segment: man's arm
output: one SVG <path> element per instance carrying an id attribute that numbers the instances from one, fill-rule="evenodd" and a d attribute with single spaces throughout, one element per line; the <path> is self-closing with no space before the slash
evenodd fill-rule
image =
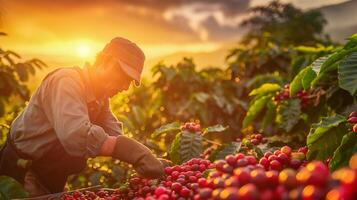
<path id="1" fill-rule="evenodd" d="M 96 156 L 100 153 L 101 147 L 107 137 L 107 135 L 104 130 L 99 127 L 93 130 L 103 130 L 101 131 L 89 131 L 97 125 L 92 124 L 89 119 L 85 96 L 84 88 L 81 82 L 70 76 L 59 76 L 53 75 L 47 82 L 47 84 L 43 92 L 43 100 L 42 98 L 44 112 L 57 135 L 58 138 L 68 154 L 76 156 L 87 156 L 92 157 Z"/>
<path id="2" fill-rule="evenodd" d="M 121 135 L 123 134 L 122 125 L 113 114 L 110 109 L 109 100 L 108 98 L 104 103 L 104 108 L 101 113 L 99 117 L 100 125 L 105 131 L 105 132 L 111 136 L 116 136 Z"/>

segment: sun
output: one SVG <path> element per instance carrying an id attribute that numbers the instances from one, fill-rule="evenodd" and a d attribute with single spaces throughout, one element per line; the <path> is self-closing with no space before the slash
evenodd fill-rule
<path id="1" fill-rule="evenodd" d="M 84 44 L 77 47 L 77 52 L 78 56 L 84 58 L 88 58 L 90 55 L 91 50 L 89 46 Z"/>

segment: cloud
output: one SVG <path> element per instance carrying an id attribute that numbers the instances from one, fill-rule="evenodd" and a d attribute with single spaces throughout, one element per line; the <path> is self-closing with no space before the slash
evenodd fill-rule
<path id="1" fill-rule="evenodd" d="M 218 5 L 219 9 L 225 13 L 228 16 L 236 15 L 238 13 L 245 12 L 246 10 L 249 6 L 249 0 L 226 0 L 222 1 L 218 0 L 172 0 L 168 1 L 152 0 L 128 0 L 124 1 L 119 1 L 124 4 L 150 8 L 157 10 L 163 11 L 177 7 L 193 4 L 212 5 Z"/>
<path id="2" fill-rule="evenodd" d="M 109 37 L 109 28 L 118 33 L 126 35 L 132 35 L 146 43 L 154 43 L 165 39 L 175 43 L 199 41 L 206 41 L 212 38 L 218 39 L 227 36 L 226 32 L 235 30 L 243 15 L 247 12 L 250 0 L 227 0 L 223 1 L 211 0 L 171 0 L 167 1 L 157 0 L 78 0 L 74 1 L 70 0 L 53 1 L 33 0 L 18 0 L 7 3 L 21 9 L 19 16 L 22 16 L 30 24 L 41 25 L 43 29 L 50 28 L 55 25 L 60 28 L 64 29 L 68 29 L 68 32 L 56 32 L 53 29 L 53 34 L 60 38 L 72 37 L 80 26 L 81 31 L 78 30 L 78 35 L 85 33 L 90 37 L 97 35 L 105 38 Z M 222 37 L 218 36 L 222 30 Z M 50 29 L 45 32 L 51 32 Z M 147 31 L 140 31 L 144 29 Z"/>
<path id="3" fill-rule="evenodd" d="M 164 13 L 164 18 L 169 21 L 178 16 L 182 17 L 187 19 L 188 24 L 196 33 L 203 42 L 212 38 L 210 35 L 218 36 L 215 39 L 223 38 L 227 38 L 227 32 L 236 33 L 238 34 L 238 25 L 246 15 L 249 8 L 249 1 L 235 1 L 208 1 L 212 3 L 209 3 L 200 1 L 196 1 L 179 6 L 167 9 Z M 218 37 L 221 33 L 223 37 Z"/>
<path id="4" fill-rule="evenodd" d="M 224 26 L 220 25 L 218 21 L 212 15 L 200 23 L 203 30 L 206 30 L 207 34 L 207 40 L 213 41 L 228 42 L 234 40 L 238 40 L 240 36 L 245 30 L 238 25 L 232 26 Z M 218 30 L 219 31 L 214 31 L 214 30 Z"/>

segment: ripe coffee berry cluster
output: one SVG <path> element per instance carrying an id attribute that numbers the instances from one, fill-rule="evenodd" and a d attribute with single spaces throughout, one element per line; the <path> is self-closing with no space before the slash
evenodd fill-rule
<path id="1" fill-rule="evenodd" d="M 190 132 L 194 132 L 199 133 L 202 131 L 201 128 L 200 124 L 192 122 L 186 122 L 185 124 L 181 126 L 181 130 L 186 130 Z"/>
<path id="2" fill-rule="evenodd" d="M 353 125 L 353 130 L 356 134 L 357 132 L 357 111 L 353 112 L 349 115 L 348 120 L 349 123 Z"/>
<path id="3" fill-rule="evenodd" d="M 287 167 L 295 169 L 297 169 L 302 165 L 306 164 L 305 157 L 306 152 L 307 154 L 307 148 L 305 147 L 300 148 L 298 152 L 292 152 L 292 150 L 289 146 L 285 146 L 280 149 L 275 151 L 273 153 L 269 151 L 264 154 L 264 157 L 261 158 L 259 162 L 266 170 L 275 170 L 279 171 Z"/>
<path id="4" fill-rule="evenodd" d="M 300 100 L 301 101 L 301 105 L 303 108 L 307 106 L 308 106 L 308 105 L 310 102 L 309 93 L 307 91 L 301 90 L 302 91 L 298 91 L 296 95 Z"/>
<path id="5" fill-rule="evenodd" d="M 275 102 L 279 103 L 278 104 L 282 101 L 290 98 L 290 91 L 289 93 L 290 85 L 288 84 L 286 84 L 283 89 L 282 91 L 277 92 L 274 98 Z"/>
<path id="6" fill-rule="evenodd" d="M 252 134 L 249 138 L 251 143 L 255 145 L 258 145 L 263 142 L 263 138 L 262 134 Z"/>
<path id="7" fill-rule="evenodd" d="M 283 90 L 278 92 L 277 93 L 274 98 L 274 101 L 278 104 L 282 101 L 283 101 L 290 98 L 290 85 L 288 84 L 286 85 L 285 85 Z M 310 102 L 309 93 L 307 91 L 301 90 L 297 92 L 296 95 L 297 98 L 300 99 L 300 103 L 303 108 L 307 106 Z"/>

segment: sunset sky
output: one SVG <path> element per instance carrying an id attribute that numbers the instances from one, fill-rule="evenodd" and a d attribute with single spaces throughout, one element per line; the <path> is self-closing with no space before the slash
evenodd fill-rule
<path id="1" fill-rule="evenodd" d="M 92 62 L 97 52 L 115 36 L 125 37 L 137 43 L 144 51 L 148 59 L 183 51 L 190 52 L 196 52 L 213 51 L 228 43 L 237 42 L 242 31 L 238 26 L 239 22 L 245 17 L 249 7 L 269 2 L 265 0 L 162 0 L 78 0 L 74 1 L 66 0 L 56 1 L 34 0 L 0 0 L 1 30 L 9 35 L 1 38 L 1 48 L 14 50 L 25 57 L 35 57 L 43 60 L 50 65 L 62 66 L 69 65 L 81 65 L 86 61 Z M 306 9 L 343 2 L 344 0 L 287 0 L 282 2 L 291 2 L 301 8 Z"/>

